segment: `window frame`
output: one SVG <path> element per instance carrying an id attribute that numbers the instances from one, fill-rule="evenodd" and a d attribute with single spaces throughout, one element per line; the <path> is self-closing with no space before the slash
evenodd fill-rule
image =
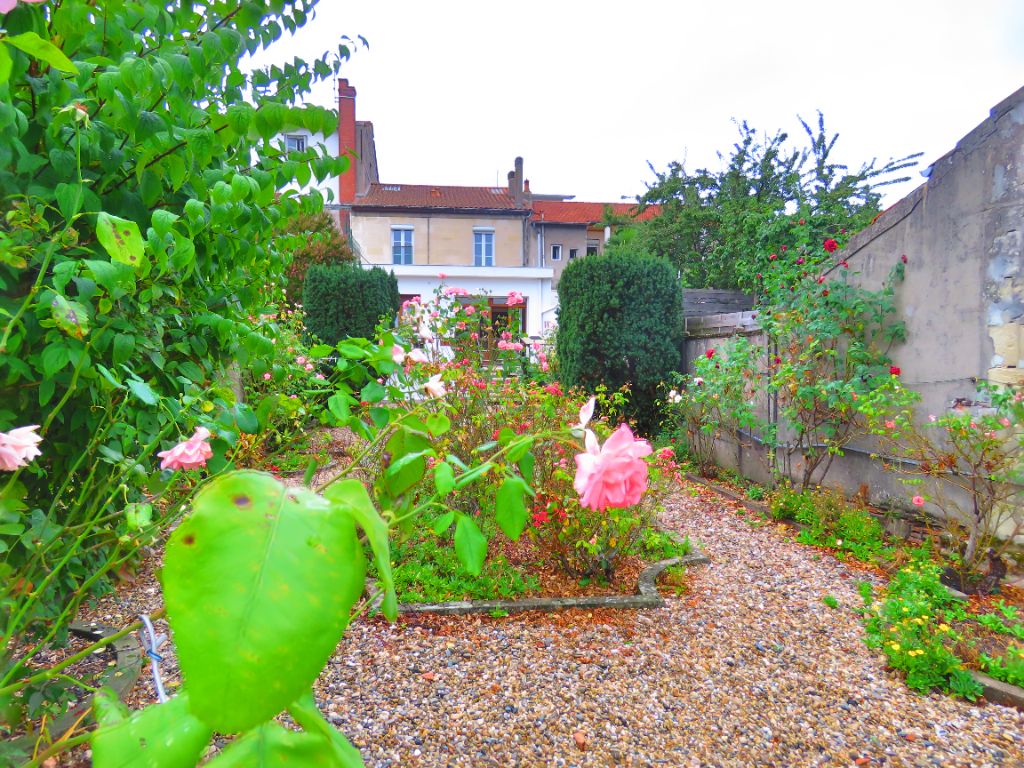
<path id="1" fill-rule="evenodd" d="M 562 244 L 553 243 L 550 247 L 550 255 L 551 261 L 562 261 L 562 252 L 563 248 Z"/>
<path id="2" fill-rule="evenodd" d="M 473 265 L 476 267 L 495 267 L 496 259 L 495 232 L 494 228 L 482 227 L 473 227 Z M 489 254 L 487 247 L 489 244 Z"/>
<path id="3" fill-rule="evenodd" d="M 410 265 L 414 264 L 415 252 L 415 244 L 414 227 L 405 225 L 397 225 L 391 227 L 391 239 L 392 265 Z M 396 242 L 396 240 L 405 240 L 405 237 L 399 238 L 395 238 L 399 233 L 406 234 L 408 242 Z M 406 254 L 409 260 L 403 260 Z M 407 248 L 407 254 L 405 252 Z"/>
<path id="4" fill-rule="evenodd" d="M 304 152 L 308 146 L 308 137 L 303 134 L 285 134 L 285 148 L 286 152 Z M 290 147 L 288 143 L 293 141 L 300 144 L 300 141 L 302 146 Z"/>

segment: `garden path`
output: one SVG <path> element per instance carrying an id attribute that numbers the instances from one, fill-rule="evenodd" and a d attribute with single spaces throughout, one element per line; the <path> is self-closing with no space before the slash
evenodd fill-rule
<path id="1" fill-rule="evenodd" d="M 690 486 L 672 500 L 662 522 L 702 542 L 713 563 L 693 571 L 690 592 L 655 611 L 536 614 L 503 618 L 437 617 L 406 622 L 362 621 L 353 626 L 319 683 L 319 697 L 331 720 L 360 748 L 368 766 L 816 766 L 1024 766 L 1024 713 L 993 705 L 975 705 L 941 695 L 919 696 L 886 670 L 880 655 L 864 647 L 857 608 L 861 603 L 855 583 L 870 576 L 813 549 L 785 540 L 769 527 L 752 528 L 727 501 L 709 491 Z M 840 601 L 836 611 L 820 602 L 829 593 Z"/>
<path id="2" fill-rule="evenodd" d="M 1024 766 L 1024 713 L 994 705 L 972 704 L 941 695 L 919 696 L 886 670 L 880 656 L 863 645 L 856 582 L 871 575 L 782 537 L 770 526 L 752 527 L 733 503 L 702 487 L 688 485 L 670 501 L 662 523 L 701 542 L 712 562 L 691 572 L 688 592 L 655 611 L 584 611 L 492 617 L 415 617 L 391 625 L 380 619 L 361 619 L 353 624 L 317 684 L 318 700 L 332 722 L 360 748 L 367 766 L 745 766 Z M 117 626 L 129 623 L 135 613 L 161 606 L 151 558 L 137 582 L 102 600 L 91 617 Z M 155 701 L 151 679 L 144 675 L 129 699 L 134 708 Z M 171 691 L 179 680 L 172 648 L 165 648 L 163 668 Z M 60 764 L 87 765 L 87 756 L 79 752 Z M 838 598 L 838 611 L 820 602 L 826 594 Z"/>

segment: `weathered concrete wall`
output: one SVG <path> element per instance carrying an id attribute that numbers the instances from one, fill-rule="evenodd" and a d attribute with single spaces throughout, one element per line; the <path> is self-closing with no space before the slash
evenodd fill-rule
<path id="1" fill-rule="evenodd" d="M 1024 87 L 991 110 L 990 116 L 933 165 L 927 182 L 891 208 L 835 255 L 837 261 L 847 260 L 855 282 L 877 290 L 903 256 L 907 256 L 906 279 L 897 289 L 898 308 L 907 327 L 907 342 L 889 351 L 905 384 L 922 394 L 918 417 L 941 413 L 957 402 L 973 401 L 978 380 L 1024 385 L 1024 281 L 1022 245 L 1024 226 Z M 863 441 L 834 462 L 826 481 L 851 493 L 868 491 L 875 501 L 903 500 L 911 495 L 897 475 L 885 471 L 877 460 L 869 458 L 873 445 Z M 686 341 L 686 359 L 690 361 L 737 331 L 759 338 L 742 313 L 699 319 L 700 329 Z M 755 479 L 764 479 L 762 451 L 750 442 L 722 441 L 719 459 Z"/>

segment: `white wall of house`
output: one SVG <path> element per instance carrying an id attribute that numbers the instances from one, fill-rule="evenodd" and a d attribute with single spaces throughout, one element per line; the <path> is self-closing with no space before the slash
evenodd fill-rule
<path id="1" fill-rule="evenodd" d="M 379 266 L 394 273 L 398 281 L 399 292 L 404 295 L 420 295 L 426 300 L 433 296 L 439 285 L 465 288 L 471 295 L 487 295 L 491 297 L 505 297 L 513 290 L 521 293 L 526 300 L 526 334 L 530 336 L 541 336 L 547 330 L 554 327 L 558 303 L 557 294 L 552 288 L 553 270 L 548 268 L 447 266 L 409 265 L 366 265 L 365 267 Z"/>

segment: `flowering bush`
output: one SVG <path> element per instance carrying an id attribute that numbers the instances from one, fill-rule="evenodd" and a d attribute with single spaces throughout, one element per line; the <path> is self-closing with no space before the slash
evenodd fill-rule
<path id="1" fill-rule="evenodd" d="M 760 277 L 763 292 L 759 314 L 764 329 L 777 353 L 768 360 L 769 390 L 778 394 L 780 413 L 792 434 L 785 456 L 790 460 L 798 453 L 799 475 L 803 489 L 822 482 L 835 456 L 842 455 L 844 447 L 870 431 L 869 420 L 873 415 L 900 410 L 915 400 L 917 395 L 903 387 L 897 374 L 893 374 L 887 352 L 891 345 L 905 339 L 905 326 L 895 319 L 895 284 L 902 280 L 906 264 L 897 262 L 881 291 L 869 291 L 850 282 L 847 262 L 838 263 L 838 277 L 826 281 L 825 266 L 831 256 L 830 250 L 819 243 L 769 254 Z"/>
<path id="2" fill-rule="evenodd" d="M 669 391 L 664 406 L 666 416 L 662 426 L 663 430 L 674 433 L 685 432 L 688 449 L 700 472 L 707 476 L 715 471 L 714 446 L 717 439 L 724 434 L 738 437 L 738 430 L 757 430 L 768 436 L 770 427 L 757 418 L 755 407 L 758 390 L 765 383 L 759 369 L 759 350 L 743 337 L 735 337 L 717 349 L 711 349 L 694 361 L 694 373 L 675 377 L 675 388 Z"/>
<path id="3" fill-rule="evenodd" d="M 1024 478 L 1024 435 L 1019 428 L 1024 422 L 1024 395 L 1009 389 L 981 385 L 980 396 L 988 403 L 972 407 L 962 406 L 920 424 L 911 408 L 905 407 L 889 416 L 874 418 L 871 429 L 880 440 L 884 450 L 897 459 L 889 463 L 889 468 L 908 477 L 908 482 L 917 487 L 926 479 L 931 480 L 925 492 L 915 494 L 912 504 L 922 507 L 928 500 L 941 511 L 944 523 L 954 542 L 952 565 L 958 587 L 968 591 L 988 591 L 995 587 L 1005 570 L 1000 554 L 1024 531 L 1024 512 L 1021 507 L 1021 482 Z"/>

